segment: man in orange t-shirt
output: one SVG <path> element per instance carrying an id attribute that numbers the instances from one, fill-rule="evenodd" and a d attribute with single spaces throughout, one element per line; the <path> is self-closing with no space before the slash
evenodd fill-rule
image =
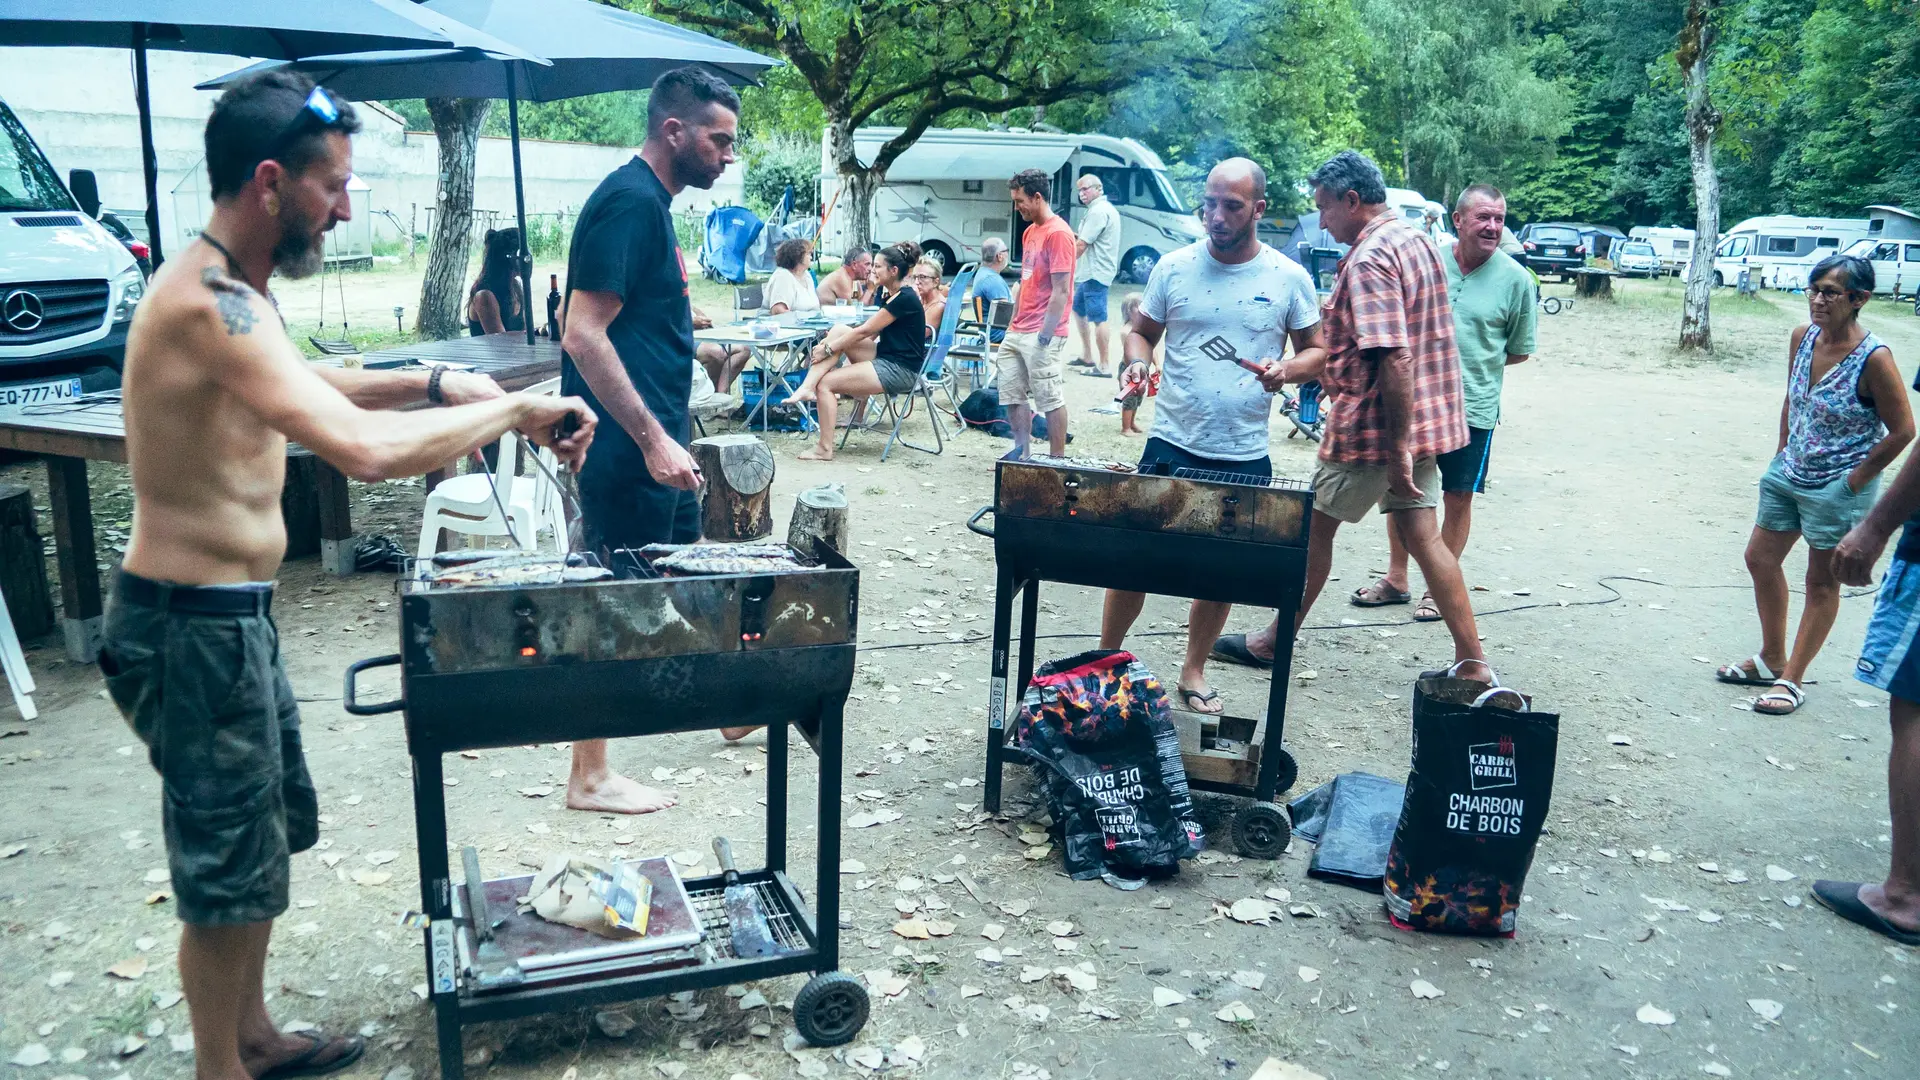
<path id="1" fill-rule="evenodd" d="M 1065 406 L 1062 363 L 1077 255 L 1075 235 L 1065 219 L 1051 210 L 1049 177 L 1035 168 L 1018 172 L 1008 183 L 1014 207 L 1029 224 L 1023 235 L 1021 286 L 1016 309 L 1000 351 L 999 398 L 1013 432 L 1015 446 L 1009 458 L 1026 458 L 1031 438 L 1034 411 L 1046 414 L 1049 449 L 1054 457 L 1064 456 L 1067 443 L 1067 410 Z"/>

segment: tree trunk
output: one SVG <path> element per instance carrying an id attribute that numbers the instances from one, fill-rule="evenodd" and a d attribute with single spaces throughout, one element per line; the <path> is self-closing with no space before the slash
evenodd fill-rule
<path id="1" fill-rule="evenodd" d="M 1718 240 L 1719 186 L 1714 163 L 1712 142 L 1723 117 L 1711 102 L 1708 80 L 1715 35 L 1713 16 L 1720 0 L 1690 0 L 1675 57 L 1684 72 L 1687 97 L 1684 119 L 1688 133 L 1691 170 L 1697 211 L 1696 234 L 1688 264 L 1679 345 L 1682 350 L 1712 351 L 1710 307 L 1714 255 Z"/>
<path id="2" fill-rule="evenodd" d="M 848 503 L 841 485 L 833 484 L 805 490 L 798 495 L 791 516 L 787 544 L 809 558 L 816 557 L 816 545 L 822 543 L 845 555 L 849 543 L 848 520 Z"/>
<path id="3" fill-rule="evenodd" d="M 459 335 L 465 328 L 466 273 L 470 256 L 478 137 L 491 104 L 490 100 L 430 98 L 425 102 L 434 126 L 439 152 L 439 199 L 416 318 L 416 331 L 425 339 L 444 339 Z"/>
<path id="4" fill-rule="evenodd" d="M 872 206 L 874 194 L 884 179 L 884 173 L 861 165 L 856 155 L 850 122 L 843 118 L 829 120 L 830 148 L 842 185 L 837 212 L 843 215 L 846 250 L 868 247 L 872 242 Z"/>

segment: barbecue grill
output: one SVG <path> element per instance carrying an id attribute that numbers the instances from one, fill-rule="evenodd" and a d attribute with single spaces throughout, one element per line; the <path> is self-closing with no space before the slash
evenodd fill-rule
<path id="1" fill-rule="evenodd" d="M 398 582 L 401 652 L 356 662 L 346 672 L 345 708 L 358 716 L 403 710 L 411 764 L 429 982 L 444 1080 L 463 1077 L 462 1025 L 805 972 L 816 973 L 794 1000 L 795 1027 L 815 1046 L 851 1041 L 867 1020 L 868 998 L 858 981 L 838 971 L 840 820 L 844 707 L 854 674 L 859 574 L 840 553 L 821 543 L 786 572 L 665 577 L 646 551 L 614 551 L 609 570 L 599 570 L 588 556 L 551 556 L 547 565 L 515 555 L 493 579 L 453 583 L 425 563 Z M 550 941 L 550 965 L 534 962 L 540 930 L 502 919 L 497 934 L 523 964 L 512 979 L 490 978 L 477 939 L 472 882 L 456 889 L 450 877 L 442 755 L 472 749 L 764 724 L 768 729 L 766 867 L 739 876 L 758 893 L 777 949 L 753 960 L 734 956 L 722 899 L 723 877 L 655 879 L 653 911 L 684 935 L 671 950 L 637 955 Z M 786 868 L 789 723 L 797 727 L 819 757 L 817 880 L 811 908 Z M 402 695 L 394 701 L 365 705 L 356 699 L 355 679 L 367 669 L 398 665 Z M 483 881 L 479 911 L 511 912 L 527 878 Z"/>
<path id="2" fill-rule="evenodd" d="M 1304 590 L 1312 491 L 1302 482 L 1192 469 L 1144 472 L 1100 461 L 1042 458 L 998 462 L 994 503 L 973 515 L 968 527 L 995 540 L 996 583 L 984 801 L 989 812 L 1000 808 L 1002 764 L 1014 757 L 1005 746 L 1008 703 L 1017 703 L 1033 674 L 1040 581 L 1048 581 L 1277 608 L 1281 627 L 1291 628 Z M 1274 858 L 1286 850 L 1291 824 L 1273 799 L 1297 780 L 1297 764 L 1282 742 L 1293 638 L 1283 633 L 1276 645 L 1275 665 L 1264 719 L 1173 711 L 1191 788 L 1253 799 L 1235 815 L 1232 831 L 1236 846 L 1249 857 Z M 1010 697 L 1007 684 L 1014 593 L 1022 598 L 1017 681 Z M 995 518 L 991 530 L 980 524 L 990 512 Z"/>

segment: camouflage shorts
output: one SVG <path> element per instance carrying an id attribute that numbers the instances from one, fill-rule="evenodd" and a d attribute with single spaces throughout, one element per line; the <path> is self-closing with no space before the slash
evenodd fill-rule
<path id="1" fill-rule="evenodd" d="M 107 612 L 100 664 L 111 697 L 142 742 L 163 782 L 163 827 L 179 918 L 194 925 L 231 925 L 269 921 L 288 909 L 289 854 L 311 848 L 317 840 L 317 797 L 302 752 L 297 704 L 281 663 L 277 630 L 269 614 L 210 615 L 139 605 L 116 594 Z"/>

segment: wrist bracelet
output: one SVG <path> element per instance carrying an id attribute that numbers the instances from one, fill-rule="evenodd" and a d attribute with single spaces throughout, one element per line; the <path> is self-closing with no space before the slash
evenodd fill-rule
<path id="1" fill-rule="evenodd" d="M 446 402 L 440 385 L 445 369 L 439 366 L 435 366 L 430 373 L 426 389 L 426 397 L 429 402 L 436 405 L 441 405 Z"/>

